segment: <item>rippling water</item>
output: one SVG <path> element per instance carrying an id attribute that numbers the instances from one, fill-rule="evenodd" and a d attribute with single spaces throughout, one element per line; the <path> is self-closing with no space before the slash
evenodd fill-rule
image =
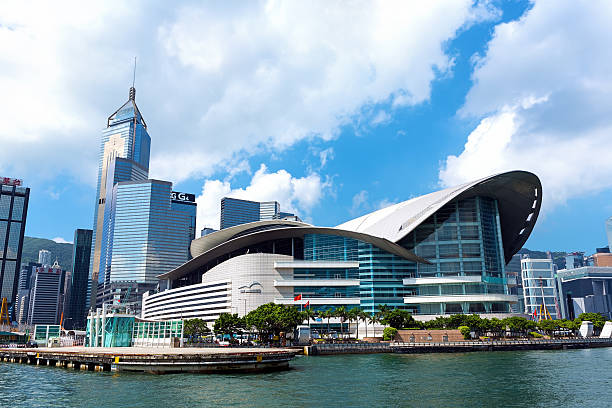
<path id="1" fill-rule="evenodd" d="M 0 362 L 0 407 L 182 407 L 191 406 L 212 407 L 216 406 L 309 407 L 339 406 L 343 407 L 450 406 L 517 406 L 594 406 L 603 407 L 612 405 L 612 348 L 586 350 L 505 352 L 407 355 L 383 354 L 307 357 L 300 356 L 292 361 L 293 370 L 263 374 L 201 375 L 184 374 L 164 375 L 98 373 Z"/>

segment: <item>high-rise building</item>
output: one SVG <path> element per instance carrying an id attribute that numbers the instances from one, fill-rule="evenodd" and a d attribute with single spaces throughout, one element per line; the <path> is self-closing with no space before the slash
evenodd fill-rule
<path id="1" fill-rule="evenodd" d="M 59 319 L 60 310 L 60 300 L 64 281 L 63 278 L 64 272 L 56 262 L 52 267 L 37 267 L 33 273 L 29 298 L 28 319 L 28 324 L 32 325 L 41 324 L 57 324 Z"/>
<path id="2" fill-rule="evenodd" d="M 197 206 L 194 194 L 178 192 L 173 191 L 171 194 L 171 208 L 173 213 L 184 213 L 188 216 L 189 222 L 188 231 L 189 243 L 195 239 L 196 227 Z"/>
<path id="3" fill-rule="evenodd" d="M 71 276 L 67 310 L 68 314 L 65 319 L 64 327 L 68 329 L 73 328 L 84 328 L 88 309 L 87 307 L 88 303 L 87 295 L 88 289 L 88 279 L 92 241 L 92 235 L 93 231 L 89 229 L 75 229 L 72 262 L 72 271 Z"/>
<path id="4" fill-rule="evenodd" d="M 108 214 L 106 206 L 112 192 L 112 188 L 117 182 L 128 181 L 145 180 L 148 176 L 150 149 L 151 139 L 147 132 L 147 126 L 135 102 L 135 89 L 131 87 L 129 93 L 129 99 L 107 119 L 107 128 L 102 133 L 100 148 L 96 201 L 92 242 L 92 254 L 90 262 L 91 295 L 90 304 L 95 304 L 97 285 L 100 268 L 105 263 L 101 258 L 103 237 L 104 217 Z"/>
<path id="5" fill-rule="evenodd" d="M 571 269 L 578 268 L 584 266 L 585 262 L 584 257 L 584 252 L 573 252 L 571 253 L 567 253 L 565 257 L 566 265 L 566 269 Z"/>
<path id="6" fill-rule="evenodd" d="M 221 209 L 220 228 L 223 229 L 242 224 L 264 220 L 278 219 L 280 212 L 280 206 L 278 202 L 274 201 L 260 202 L 224 197 L 221 201 Z"/>
<path id="7" fill-rule="evenodd" d="M 20 324 L 26 324 L 27 322 L 31 284 L 31 278 L 37 267 L 42 267 L 41 263 L 30 262 L 26 265 L 22 264 L 20 270 L 18 285 L 17 299 L 15 305 L 15 320 Z"/>
<path id="8" fill-rule="evenodd" d="M 208 227 L 204 227 L 201 231 L 201 236 L 205 236 L 212 233 L 219 231 L 213 228 Z"/>
<path id="9" fill-rule="evenodd" d="M 30 189 L 22 186 L 22 180 L 3 177 L 0 177 L 0 298 L 6 298 L 11 311 L 15 304 L 17 294 L 19 270 L 20 266 Z"/>
<path id="10" fill-rule="evenodd" d="M 555 281 L 555 268 L 552 259 L 534 259 L 526 258 L 521 260 L 522 279 L 524 296 L 525 313 L 533 317 L 542 318 L 547 318 L 549 314 L 552 319 L 556 319 L 560 318 L 560 314 L 558 302 L 558 298 Z"/>
<path id="11" fill-rule="evenodd" d="M 38 263 L 42 265 L 43 266 L 50 266 L 52 265 L 51 260 L 51 252 L 47 250 L 41 249 L 38 253 Z"/>
<path id="12" fill-rule="evenodd" d="M 104 240 L 100 272 L 98 283 L 103 284 L 126 281 L 156 284 L 158 281 L 157 276 L 168 271 L 189 260 L 189 245 L 195 234 L 195 202 L 172 202 L 172 186 L 170 182 L 155 180 L 144 181 L 124 182 L 117 183 L 112 189 L 111 202 L 107 203 L 107 211 L 112 214 L 105 218 Z"/>

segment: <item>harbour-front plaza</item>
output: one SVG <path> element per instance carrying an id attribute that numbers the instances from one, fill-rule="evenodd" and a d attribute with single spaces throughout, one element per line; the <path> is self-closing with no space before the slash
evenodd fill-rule
<path id="1" fill-rule="evenodd" d="M 518 300 L 508 289 L 517 283 L 506 276 L 505 266 L 523 245 L 533 229 L 541 206 L 542 192 L 540 180 L 531 172 L 513 171 L 496 175 L 408 200 L 365 215 L 332 228 L 314 226 L 303 222 L 284 220 L 266 220 L 229 227 L 194 240 L 190 247 L 192 259 L 169 272 L 159 276 L 163 290 L 157 293 L 146 293 L 143 298 L 142 315 L 144 319 L 174 319 L 201 318 L 211 324 L 223 313 L 235 313 L 242 316 L 263 304 L 271 302 L 322 311 L 340 307 L 359 308 L 369 313 L 377 313 L 379 305 L 406 310 L 420 320 L 429 320 L 437 316 L 460 313 L 504 317 L 511 315 L 511 305 Z"/>

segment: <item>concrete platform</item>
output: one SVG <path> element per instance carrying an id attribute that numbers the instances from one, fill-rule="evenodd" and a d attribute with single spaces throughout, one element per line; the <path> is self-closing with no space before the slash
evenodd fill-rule
<path id="1" fill-rule="evenodd" d="M 158 374 L 184 372 L 210 373 L 215 372 L 254 372 L 287 369 L 290 361 L 296 354 L 295 350 L 279 348 L 228 348 L 222 347 L 200 348 L 99 348 L 77 347 L 63 347 L 61 348 L 34 348 L 30 349 L 16 348 L 8 348 L 0 349 L 0 359 L 6 361 L 40 365 L 46 365 L 93 371 L 138 371 Z"/>

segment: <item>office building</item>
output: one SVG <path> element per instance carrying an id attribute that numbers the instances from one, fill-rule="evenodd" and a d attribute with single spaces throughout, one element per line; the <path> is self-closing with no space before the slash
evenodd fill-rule
<path id="1" fill-rule="evenodd" d="M 571 269 L 578 268 L 584 266 L 585 266 L 585 261 L 584 252 L 573 252 L 571 253 L 567 253 L 565 257 L 565 268 L 567 269 Z"/>
<path id="2" fill-rule="evenodd" d="M 50 266 L 52 265 L 51 258 L 51 252 L 47 250 L 41 249 L 38 254 L 38 263 L 42 265 L 43 266 Z"/>
<path id="3" fill-rule="evenodd" d="M 220 229 L 223 229 L 242 224 L 264 220 L 279 219 L 280 207 L 278 202 L 274 201 L 260 202 L 224 197 L 221 201 L 221 208 Z"/>
<path id="4" fill-rule="evenodd" d="M 103 251 L 102 245 L 105 222 L 104 217 L 109 215 L 106 206 L 109 201 L 113 186 L 118 182 L 127 181 L 146 180 L 148 176 L 150 148 L 151 139 L 147 132 L 147 126 L 135 102 L 135 89 L 131 86 L 128 100 L 108 118 L 106 128 L 102 133 L 99 155 L 99 162 L 96 199 L 92 240 L 92 255 L 90 261 L 91 296 L 90 300 L 91 304 L 95 304 L 97 285 L 100 272 L 100 267 L 104 265 L 101 255 Z"/>
<path id="5" fill-rule="evenodd" d="M 81 329 L 85 328 L 85 324 L 88 310 L 88 297 L 87 299 L 89 269 L 91 252 L 93 231 L 89 229 L 76 229 L 74 235 L 72 261 L 72 271 L 69 283 L 69 288 L 68 305 L 67 310 L 67 315 L 64 320 L 64 327 L 68 329 L 76 328 Z"/>
<path id="6" fill-rule="evenodd" d="M 500 174 L 412 199 L 371 213 L 333 228 L 319 227 L 296 221 L 276 219 L 258 221 L 226 228 L 194 240 L 191 245 L 192 260 L 158 277 L 166 282 L 167 290 L 143 296 L 143 318 L 163 319 L 199 317 L 211 323 L 223 312 L 242 315 L 267 302 L 298 306 L 308 303 L 313 310 L 326 310 L 344 306 L 348 308 L 357 307 L 370 313 L 377 311 L 380 304 L 409 311 L 422 321 L 456 313 L 476 313 L 486 316 L 504 317 L 512 315 L 511 306 L 518 298 L 510 292 L 505 266 L 525 243 L 535 224 L 541 206 L 541 187 L 539 179 L 532 173 L 516 171 Z"/>
<path id="7" fill-rule="evenodd" d="M 561 314 L 563 318 L 570 319 L 576 318 L 582 313 L 599 313 L 603 315 L 608 319 L 612 319 L 612 267 L 580 267 L 580 268 L 561 270 L 557 272 L 557 286 L 559 289 L 559 294 Z"/>
<path id="8" fill-rule="evenodd" d="M 0 300 L 5 297 L 12 313 L 16 301 L 23 243 L 30 189 L 22 186 L 22 180 L 3 177 L 0 177 Z"/>
<path id="9" fill-rule="evenodd" d="M 188 241 L 189 245 L 195 238 L 196 232 L 197 205 L 196 203 L 194 194 L 172 191 L 171 196 L 171 211 L 176 214 L 183 213 L 188 217 Z"/>
<path id="10" fill-rule="evenodd" d="M 608 248 L 611 253 L 612 251 L 612 216 L 605 221 L 605 225 L 606 233 L 608 240 Z"/>
<path id="11" fill-rule="evenodd" d="M 31 287 L 29 297 L 28 317 L 27 323 L 31 325 L 41 324 L 45 324 L 49 325 L 58 324 L 60 315 L 60 302 L 64 280 L 63 278 L 64 272 L 56 262 L 52 267 L 37 267 L 34 272 L 31 278 Z"/>
<path id="12" fill-rule="evenodd" d="M 557 290 L 555 280 L 555 268 L 552 259 L 534 259 L 526 258 L 521 260 L 522 279 L 524 296 L 525 313 L 536 319 L 558 319 L 561 315 L 559 310 Z"/>
<path id="13" fill-rule="evenodd" d="M 592 255 L 593 263 L 589 266 L 602 267 L 612 267 L 612 254 L 608 253 L 596 253 Z M 570 269 L 572 268 L 568 268 L 566 269 Z M 583 265 L 586 266 L 588 265 Z"/>
<path id="14" fill-rule="evenodd" d="M 177 202 L 172 199 L 172 186 L 170 182 L 155 180 L 123 182 L 115 184 L 106 209 L 111 215 L 105 218 L 100 272 L 98 284 L 105 284 L 128 281 L 142 283 L 157 284 L 157 276 L 173 269 L 189 259 L 189 245 L 195 234 L 195 202 Z"/>
<path id="15" fill-rule="evenodd" d="M 42 267 L 41 263 L 31 262 L 27 264 L 22 264 L 20 270 L 19 276 L 17 297 L 15 305 L 15 321 L 19 324 L 25 324 L 27 323 L 31 284 L 31 278 L 37 267 Z"/>

